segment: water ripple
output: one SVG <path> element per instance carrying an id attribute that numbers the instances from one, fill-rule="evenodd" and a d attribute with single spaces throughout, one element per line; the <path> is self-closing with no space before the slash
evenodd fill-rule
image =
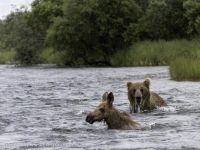
<path id="1" fill-rule="evenodd" d="M 169 74 L 168 67 L 146 67 L 124 68 L 75 68 L 77 69 L 45 67 L 47 66 L 18 68 L 11 66 L 0 66 L 0 81 L 1 85 L 0 90 L 0 145 L 1 149 L 11 149 L 15 150 L 28 149 L 58 150 L 69 149 L 134 149 L 138 150 L 149 149 L 157 150 L 174 149 L 200 149 L 200 144 L 198 144 L 200 140 L 200 107 L 199 102 L 200 96 L 199 94 L 200 84 L 193 82 L 176 82 L 169 79 Z M 159 93 L 167 102 L 169 106 L 160 108 L 151 113 L 131 114 L 132 119 L 140 121 L 143 126 L 143 130 L 107 130 L 106 125 L 102 122 L 91 125 L 85 122 L 86 115 L 98 105 L 101 99 L 101 95 L 106 91 L 110 91 L 114 92 L 115 98 L 114 104 L 119 110 L 129 112 L 127 94 L 126 84 L 129 80 L 133 82 L 143 80 L 150 77 L 152 83 L 151 86 L 152 91 Z"/>

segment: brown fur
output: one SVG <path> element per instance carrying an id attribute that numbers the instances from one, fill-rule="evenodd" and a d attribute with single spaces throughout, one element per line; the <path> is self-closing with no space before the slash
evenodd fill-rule
<path id="1" fill-rule="evenodd" d="M 132 112 L 136 113 L 141 110 L 142 111 L 150 111 L 156 108 L 161 106 L 165 106 L 167 105 L 165 101 L 157 94 L 153 92 L 150 92 L 150 81 L 151 80 L 147 79 L 143 82 L 138 82 L 134 83 L 130 82 L 127 83 L 128 93 L 128 97 L 130 104 L 130 110 L 131 114 Z"/>
<path id="2" fill-rule="evenodd" d="M 140 124 L 135 121 L 131 120 L 130 116 L 126 113 L 124 112 L 120 112 L 116 109 L 113 106 L 114 97 L 112 92 L 108 94 L 106 100 L 104 96 L 103 95 L 103 100 L 99 105 L 93 112 L 89 113 L 87 117 L 86 116 L 86 121 L 92 124 L 97 121 L 104 121 L 107 125 L 109 130 L 110 129 L 139 129 L 141 128 Z"/>

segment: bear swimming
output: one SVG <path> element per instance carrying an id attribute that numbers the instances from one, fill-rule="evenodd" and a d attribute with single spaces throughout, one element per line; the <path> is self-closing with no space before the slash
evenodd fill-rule
<path id="1" fill-rule="evenodd" d="M 143 82 L 138 82 L 134 83 L 130 82 L 127 83 L 128 93 L 128 97 L 130 104 L 130 113 L 136 113 L 139 111 L 149 111 L 149 112 L 154 109 L 158 107 L 165 106 L 167 106 L 166 102 L 157 94 L 153 92 L 150 91 L 150 81 L 151 80 L 147 79 Z"/>

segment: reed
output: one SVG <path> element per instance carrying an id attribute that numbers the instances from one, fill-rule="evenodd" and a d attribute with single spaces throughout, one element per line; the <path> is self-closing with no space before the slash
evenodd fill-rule
<path id="1" fill-rule="evenodd" d="M 113 66 L 155 66 L 166 65 L 170 65 L 171 62 L 178 57 L 191 57 L 191 58 L 195 57 L 196 53 L 200 53 L 200 40 L 198 39 L 190 40 L 190 41 L 183 39 L 179 40 L 167 41 L 159 40 L 161 41 L 147 41 L 135 43 L 135 44 L 126 50 L 120 51 L 113 55 L 112 59 L 111 57 L 111 62 Z"/>
<path id="2" fill-rule="evenodd" d="M 179 58 L 171 62 L 170 67 L 170 71 L 171 79 L 179 81 L 185 81 L 183 80 L 192 81 L 200 81 L 200 59 L 198 58 Z"/>

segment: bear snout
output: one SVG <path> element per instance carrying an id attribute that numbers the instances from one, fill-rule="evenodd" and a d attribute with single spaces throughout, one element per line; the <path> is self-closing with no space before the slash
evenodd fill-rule
<path id="1" fill-rule="evenodd" d="M 136 99 L 137 104 L 140 105 L 141 101 L 142 98 L 139 96 L 137 96 Z"/>

